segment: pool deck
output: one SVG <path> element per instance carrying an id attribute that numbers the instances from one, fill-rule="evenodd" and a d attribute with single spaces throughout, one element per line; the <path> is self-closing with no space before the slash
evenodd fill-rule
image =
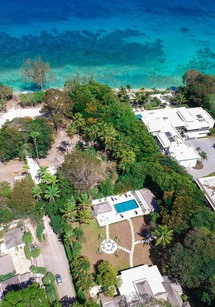
<path id="1" fill-rule="evenodd" d="M 149 214 L 152 211 L 139 191 L 132 192 L 130 191 L 122 195 L 110 196 L 100 199 L 94 200 L 92 202 L 93 208 L 96 214 L 96 218 L 98 222 L 99 226 L 103 227 L 109 224 L 116 223 L 134 217 L 141 216 L 145 214 Z M 136 208 L 126 211 L 119 213 L 118 214 L 116 210 L 113 206 L 130 200 L 135 200 L 138 206 L 138 208 Z"/>

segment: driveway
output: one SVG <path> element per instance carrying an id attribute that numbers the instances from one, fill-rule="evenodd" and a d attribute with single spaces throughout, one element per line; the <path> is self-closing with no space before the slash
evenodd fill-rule
<path id="1" fill-rule="evenodd" d="M 202 149 L 199 151 L 203 151 L 207 153 L 207 159 L 203 160 L 204 167 L 202 169 L 198 170 L 191 168 L 187 168 L 188 173 L 192 175 L 195 178 L 200 178 L 208 175 L 213 172 L 215 172 L 215 149 L 213 146 L 215 143 L 215 137 L 209 137 L 205 138 L 199 139 L 194 139 L 186 140 L 186 143 L 190 146 L 196 148 L 200 147 Z"/>
<path id="2" fill-rule="evenodd" d="M 63 244 L 61 243 L 49 224 L 50 221 L 48 217 L 45 217 L 44 222 L 46 233 L 46 238 L 45 242 L 41 244 L 41 254 L 44 266 L 46 269 L 54 274 L 60 274 L 62 279 L 62 284 L 56 287 L 60 298 L 61 299 L 65 298 L 65 301 L 71 301 L 71 302 L 75 301 L 75 297 L 76 295 L 74 286 L 72 282 L 72 279 L 70 274 L 68 261 L 66 255 Z"/>

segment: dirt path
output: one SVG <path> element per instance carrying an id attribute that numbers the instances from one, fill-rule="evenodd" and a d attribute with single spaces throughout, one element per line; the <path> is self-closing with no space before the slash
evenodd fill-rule
<path id="1" fill-rule="evenodd" d="M 41 165 L 50 166 L 54 168 L 61 166 L 64 161 L 65 157 L 65 154 L 72 152 L 74 150 L 75 146 L 79 139 L 78 135 L 75 135 L 71 140 L 68 136 L 65 130 L 61 129 L 60 129 L 55 136 L 54 144 L 52 146 L 46 158 L 42 159 L 39 160 L 40 164 Z"/>

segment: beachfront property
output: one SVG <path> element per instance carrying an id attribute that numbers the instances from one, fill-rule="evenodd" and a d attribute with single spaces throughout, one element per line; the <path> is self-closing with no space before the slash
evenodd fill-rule
<path id="1" fill-rule="evenodd" d="M 134 191 L 130 191 L 122 195 L 110 196 L 101 199 L 97 199 L 92 201 L 92 208 L 95 213 L 96 218 L 98 223 L 100 227 L 110 224 L 118 222 L 135 217 L 145 215 L 157 209 L 157 203 L 154 195 L 147 189 L 145 188 L 140 190 Z"/>
<path id="2" fill-rule="evenodd" d="M 162 149 L 163 153 L 169 155 L 177 160 L 179 164 L 185 167 L 194 167 L 201 158 L 196 150 L 186 144 L 186 139 L 206 137 L 209 131 L 214 125 L 214 119 L 205 110 L 200 107 L 188 109 L 184 107 L 175 108 L 165 107 L 167 108 L 152 110 L 135 110 L 136 115 L 147 127 L 148 131 L 156 137 L 159 144 Z"/>
<path id="3" fill-rule="evenodd" d="M 209 203 L 213 209 L 214 211 L 215 209 L 215 176 L 210 176 L 212 177 L 207 177 L 199 178 L 195 180 L 199 187 L 205 194 L 205 196 Z"/>
<path id="4" fill-rule="evenodd" d="M 146 265 L 142 265 L 137 267 L 128 269 L 120 272 L 118 278 L 120 279 L 121 283 L 117 290 L 117 295 L 113 298 L 108 298 L 100 295 L 101 302 L 103 307 L 130 306 L 135 306 L 141 304 L 146 304 L 153 298 L 157 299 L 161 299 L 170 303 L 173 307 L 180 306 L 184 306 L 181 298 L 182 290 L 181 286 L 177 283 L 169 280 L 166 276 L 162 276 L 159 271 L 156 265 L 150 266 Z"/>

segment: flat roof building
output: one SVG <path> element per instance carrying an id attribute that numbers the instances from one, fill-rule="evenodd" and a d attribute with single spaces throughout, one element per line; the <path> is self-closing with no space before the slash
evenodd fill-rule
<path id="1" fill-rule="evenodd" d="M 149 132 L 153 134 L 157 139 L 159 143 L 163 150 L 163 153 L 170 155 L 178 161 L 178 163 L 185 167 L 194 167 L 199 159 L 201 159 L 198 153 L 194 148 L 190 147 L 186 144 L 186 139 L 195 138 L 206 137 L 209 131 L 214 125 L 214 119 L 203 109 L 201 107 L 188 109 L 184 107 L 174 108 L 167 107 L 163 109 L 135 111 L 136 116 L 142 120 L 147 127 Z"/>

